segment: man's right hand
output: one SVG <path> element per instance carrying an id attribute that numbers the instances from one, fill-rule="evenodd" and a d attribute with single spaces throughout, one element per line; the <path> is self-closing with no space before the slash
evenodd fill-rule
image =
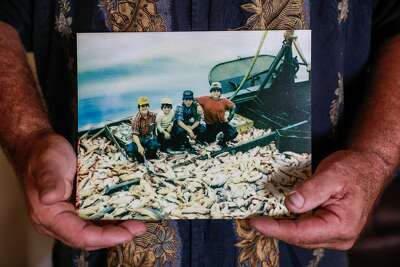
<path id="1" fill-rule="evenodd" d="M 192 129 L 188 129 L 188 133 L 190 137 L 190 138 L 195 139 L 196 137 L 196 136 L 193 131 Z"/>
<path id="2" fill-rule="evenodd" d="M 143 156 L 144 156 L 145 152 L 145 150 L 143 146 L 141 145 L 139 145 L 138 148 L 138 153 Z"/>
<path id="3" fill-rule="evenodd" d="M 35 228 L 40 232 L 59 240 L 72 247 L 88 250 L 94 250 L 109 247 L 126 242 L 130 241 L 137 235 L 143 234 L 146 229 L 144 223 L 133 221 L 127 221 L 99 226 L 92 222 L 82 220 L 75 211 L 74 205 L 68 201 L 71 196 L 76 168 L 76 158 L 75 153 L 71 145 L 61 136 L 51 133 L 46 133 L 32 139 L 28 148 L 27 161 L 23 170 L 23 182 L 28 204 L 30 217 Z"/>

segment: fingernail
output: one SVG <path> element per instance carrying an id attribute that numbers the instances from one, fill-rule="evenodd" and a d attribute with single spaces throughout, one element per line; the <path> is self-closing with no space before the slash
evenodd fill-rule
<path id="1" fill-rule="evenodd" d="M 287 197 L 287 201 L 292 205 L 297 208 L 302 208 L 304 204 L 304 199 L 302 195 L 296 191 L 293 191 L 289 193 Z"/>

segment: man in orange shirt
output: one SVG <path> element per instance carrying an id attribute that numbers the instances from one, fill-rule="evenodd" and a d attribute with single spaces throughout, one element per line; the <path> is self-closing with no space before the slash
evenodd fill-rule
<path id="1" fill-rule="evenodd" d="M 215 141 L 217 135 L 221 132 L 223 133 L 223 138 L 218 141 L 218 146 L 219 145 L 223 148 L 227 146 L 227 142 L 235 139 L 238 134 L 237 130 L 228 123 L 234 117 L 235 111 L 235 104 L 230 100 L 226 98 L 221 98 L 221 92 L 222 86 L 220 82 L 215 82 L 211 84 L 210 92 L 210 96 L 202 96 L 197 98 L 198 103 L 201 105 L 204 111 L 204 115 L 206 124 L 207 124 L 206 141 L 211 142 Z M 229 111 L 229 114 L 227 118 L 225 116 L 226 111 Z"/>

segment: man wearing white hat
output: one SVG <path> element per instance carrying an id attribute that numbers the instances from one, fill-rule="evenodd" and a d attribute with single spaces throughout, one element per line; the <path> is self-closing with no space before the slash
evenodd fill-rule
<path id="1" fill-rule="evenodd" d="M 206 135 L 207 137 L 207 141 L 211 142 L 215 141 L 217 134 L 221 132 L 223 133 L 223 138 L 218 143 L 222 148 L 226 147 L 227 142 L 235 139 L 238 134 L 237 130 L 228 123 L 233 117 L 235 113 L 235 104 L 230 100 L 226 98 L 222 98 L 221 95 L 222 86 L 220 82 L 212 82 L 210 89 L 210 96 L 202 96 L 197 98 L 198 103 L 203 107 L 204 113 L 205 121 L 207 125 L 206 129 L 207 129 Z M 229 111 L 229 115 L 226 119 L 225 114 L 226 111 Z"/>
<path id="2" fill-rule="evenodd" d="M 157 130 L 157 134 L 158 140 L 161 146 L 160 150 L 165 151 L 170 146 L 171 138 L 171 134 L 174 121 L 175 113 L 173 109 L 173 103 L 172 99 L 168 98 L 163 98 L 160 103 L 162 112 L 157 114 L 156 120 Z"/>

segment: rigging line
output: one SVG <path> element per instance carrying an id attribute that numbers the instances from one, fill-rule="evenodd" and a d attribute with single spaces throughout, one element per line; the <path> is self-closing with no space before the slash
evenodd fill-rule
<path id="1" fill-rule="evenodd" d="M 267 36 L 268 31 L 264 31 L 262 38 L 256 52 L 256 54 L 253 59 L 251 64 L 245 76 L 242 80 L 240 84 L 234 93 L 229 99 L 231 99 L 235 98 L 238 93 L 242 88 L 244 84 L 247 80 L 248 79 L 253 68 L 256 62 L 262 47 Z"/>
<path id="2" fill-rule="evenodd" d="M 305 58 L 303 53 L 299 45 L 298 44 L 296 38 L 294 41 L 293 39 L 293 43 L 295 47 L 295 48 L 303 62 L 303 63 L 307 65 L 307 71 L 310 72 L 311 70 L 311 64 L 309 64 Z"/>

